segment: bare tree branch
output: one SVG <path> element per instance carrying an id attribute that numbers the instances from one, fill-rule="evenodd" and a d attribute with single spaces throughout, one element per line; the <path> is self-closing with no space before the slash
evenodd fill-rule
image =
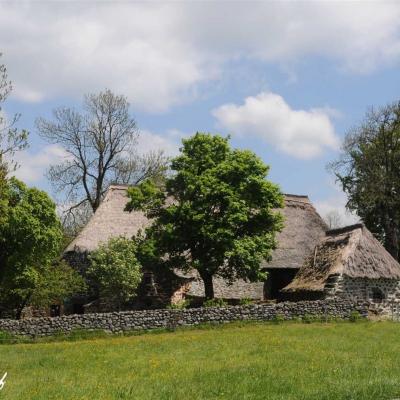
<path id="1" fill-rule="evenodd" d="M 2 105 L 5 101 L 12 90 L 12 85 L 8 78 L 7 70 L 4 64 L 0 64 L 0 167 L 6 170 L 14 170 L 17 168 L 17 164 L 13 159 L 14 153 L 27 147 L 28 132 L 25 130 L 20 130 L 15 127 L 20 117 L 20 114 L 15 114 L 12 116 L 7 118 L 3 112 Z"/>
<path id="2" fill-rule="evenodd" d="M 57 194 L 63 196 L 64 203 L 68 203 L 71 207 L 65 212 L 73 213 L 83 204 L 89 204 L 92 212 L 97 210 L 106 189 L 110 183 L 136 184 L 149 177 L 161 180 L 166 171 L 167 159 L 162 152 L 151 152 L 147 154 L 138 154 L 136 150 L 139 134 L 135 120 L 130 114 L 127 99 L 123 96 L 114 94 L 109 90 L 95 94 L 89 94 L 84 97 L 83 112 L 63 107 L 54 110 L 52 120 L 37 118 L 36 125 L 40 136 L 50 143 L 61 145 L 67 154 L 66 160 L 49 168 L 47 175 Z"/>

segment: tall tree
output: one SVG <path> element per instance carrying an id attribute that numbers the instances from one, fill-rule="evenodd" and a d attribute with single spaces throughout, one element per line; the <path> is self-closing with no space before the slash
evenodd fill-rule
<path id="1" fill-rule="evenodd" d="M 17 310 L 15 315 L 18 319 L 25 305 L 30 304 L 45 305 L 56 297 L 60 300 L 71 291 L 74 291 L 81 280 L 67 265 L 53 265 L 59 254 L 62 237 L 61 225 L 56 214 L 55 205 L 45 192 L 29 187 L 12 177 L 7 183 L 7 197 L 6 218 L 0 226 L 0 305 L 11 310 Z"/>
<path id="2" fill-rule="evenodd" d="M 7 70 L 5 64 L 0 64 L 0 167 L 4 171 L 12 170 L 16 168 L 17 164 L 12 158 L 16 151 L 24 149 L 27 145 L 28 132 L 25 130 L 19 130 L 16 126 L 21 114 L 16 114 L 6 117 L 2 106 L 8 97 L 12 90 L 12 85 L 8 78 Z"/>
<path id="3" fill-rule="evenodd" d="M 193 268 L 197 270 L 204 283 L 206 298 L 214 298 L 213 276 L 220 276 L 231 282 L 239 278 L 254 281 L 265 278 L 260 266 L 261 260 L 270 258 L 271 252 L 275 245 L 275 234 L 281 227 L 281 215 L 273 209 L 283 206 L 283 198 L 277 186 L 266 180 L 269 168 L 252 151 L 231 149 L 229 139 L 216 135 L 198 133 L 189 139 L 184 140 L 180 155 L 173 160 L 171 167 L 174 174 L 166 179 L 166 191 L 161 191 L 150 179 L 128 190 L 130 201 L 127 206 L 128 210 L 143 209 L 154 222 L 146 232 L 147 237 L 153 241 L 161 259 L 165 259 L 170 267 L 186 270 Z"/>
<path id="4" fill-rule="evenodd" d="M 66 210 L 67 214 L 80 207 L 89 206 L 92 211 L 96 211 L 107 188 L 110 183 L 137 184 L 147 178 L 160 179 L 165 171 L 166 159 L 162 152 L 153 152 L 143 155 L 138 153 L 136 147 L 139 134 L 136 122 L 129 112 L 129 103 L 124 96 L 114 94 L 109 90 L 95 94 L 89 94 L 84 97 L 83 114 L 71 108 L 59 108 L 53 111 L 53 121 L 38 117 L 36 124 L 39 134 L 50 143 L 61 145 L 67 155 L 61 163 L 51 166 L 48 172 L 48 176 L 56 191 L 65 195 Z"/>
<path id="5" fill-rule="evenodd" d="M 385 247 L 395 259 L 399 259 L 400 231 L 400 101 L 381 108 L 368 111 L 362 123 L 347 134 L 342 147 L 342 153 L 339 159 L 329 165 L 348 197 L 347 208 L 357 213 L 368 228 L 381 240 Z"/>

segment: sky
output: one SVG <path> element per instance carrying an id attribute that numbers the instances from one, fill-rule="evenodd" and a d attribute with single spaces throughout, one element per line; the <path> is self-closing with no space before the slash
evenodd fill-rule
<path id="1" fill-rule="evenodd" d="M 14 90 L 2 109 L 6 115 L 21 113 L 19 127 L 30 130 L 30 148 L 17 155 L 20 165 L 16 175 L 29 184 L 52 192 L 44 173 L 49 166 L 65 157 L 61 147 L 45 143 L 37 135 L 34 122 L 37 117 L 51 118 L 52 109 L 63 106 L 80 109 L 84 94 L 98 92 L 107 88 L 127 97 L 141 132 L 139 147 L 142 151 L 162 148 L 169 155 L 177 154 L 181 139 L 199 131 L 231 135 L 232 146 L 254 150 L 270 167 L 269 179 L 279 184 L 283 192 L 308 195 L 322 216 L 334 210 L 339 212 L 344 223 L 354 222 L 356 217 L 345 212 L 346 198 L 326 168 L 327 163 L 338 158 L 345 133 L 360 123 L 369 107 L 379 107 L 399 99 L 400 79 L 400 2 L 371 2 L 298 2 L 205 1 L 189 2 L 68 1 L 2 1 L 0 5 L 0 62 L 6 65 Z"/>

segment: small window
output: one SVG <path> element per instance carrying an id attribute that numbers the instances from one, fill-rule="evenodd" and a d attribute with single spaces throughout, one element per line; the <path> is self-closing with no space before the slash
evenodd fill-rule
<path id="1" fill-rule="evenodd" d="M 378 288 L 373 288 L 372 291 L 372 301 L 376 303 L 381 303 L 385 298 L 385 296 L 382 290 Z"/>

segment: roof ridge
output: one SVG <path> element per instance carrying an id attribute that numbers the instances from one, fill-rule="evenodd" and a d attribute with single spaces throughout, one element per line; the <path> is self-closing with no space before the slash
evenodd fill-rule
<path id="1" fill-rule="evenodd" d="M 355 224 L 349 225 L 344 227 L 327 230 L 326 233 L 327 236 L 332 235 L 337 235 L 343 233 L 350 232 L 356 229 L 364 229 L 365 227 L 366 226 L 362 223 L 357 223 Z"/>

